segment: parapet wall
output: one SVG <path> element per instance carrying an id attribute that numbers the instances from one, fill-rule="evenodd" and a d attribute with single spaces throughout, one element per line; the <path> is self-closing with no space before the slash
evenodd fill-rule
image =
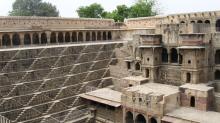
<path id="1" fill-rule="evenodd" d="M 70 18 L 64 18 L 56 17 L 58 18 L 52 17 L 0 17 L 0 31 L 7 31 L 14 30 L 12 31 L 19 30 L 42 30 L 61 29 L 91 29 L 89 28 L 96 29 L 100 28 L 104 29 L 106 28 L 110 29 L 113 28 L 114 24 L 114 20 L 110 19 L 96 19 Z"/>
<path id="2" fill-rule="evenodd" d="M 110 74 L 109 65 L 116 59 L 115 50 L 124 44 L 120 42 L 98 43 L 72 44 L 52 46 L 17 48 L 0 50 L 0 99 L 0 115 L 4 116 L 14 122 L 49 123 L 46 119 L 50 118 L 65 122 L 72 117 L 71 112 L 84 105 L 80 100 L 77 95 L 95 88 L 100 88 L 112 85 L 112 81 Z"/>

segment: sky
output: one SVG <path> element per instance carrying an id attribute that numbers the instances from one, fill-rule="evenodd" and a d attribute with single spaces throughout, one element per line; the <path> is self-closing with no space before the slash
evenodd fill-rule
<path id="1" fill-rule="evenodd" d="M 164 15 L 178 13 L 194 12 L 205 11 L 209 11 L 220 10 L 220 0 L 157 0 L 158 6 L 157 4 L 157 8 L 159 8 L 161 16 L 162 15 Z M 111 11 L 115 9 L 117 5 L 126 4 L 127 6 L 131 6 L 137 0 L 42 0 L 48 2 L 49 2 L 56 6 L 58 8 L 61 17 L 78 17 L 76 11 L 79 6 L 85 6 L 95 2 L 98 3 L 100 3 L 107 11 Z M 13 10 L 12 9 L 12 5 L 15 0 L 0 0 L 0 16 L 7 16 L 9 11 Z"/>

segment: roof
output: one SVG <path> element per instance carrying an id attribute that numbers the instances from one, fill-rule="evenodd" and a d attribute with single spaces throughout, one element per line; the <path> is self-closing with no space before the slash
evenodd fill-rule
<path id="1" fill-rule="evenodd" d="M 203 91 L 208 91 L 213 89 L 213 87 L 210 87 L 204 84 L 192 84 L 186 83 L 188 84 L 185 84 L 179 87 L 181 88 L 185 88 L 194 90 Z"/>
<path id="2" fill-rule="evenodd" d="M 218 123 L 216 122 L 220 120 L 220 113 L 216 112 L 208 111 L 207 112 L 205 111 L 197 110 L 193 108 L 188 108 L 182 107 L 180 108 L 175 110 L 165 115 L 167 116 L 175 118 L 177 118 L 190 121 L 202 123 Z"/>
<path id="3" fill-rule="evenodd" d="M 81 96 L 79 97 L 85 98 L 85 99 L 97 102 L 111 106 L 116 107 L 120 107 L 121 105 L 121 94 L 122 96 L 121 92 L 115 91 L 108 88 L 105 88 L 101 89 L 94 91 L 79 95 Z"/>
<path id="4" fill-rule="evenodd" d="M 128 77 L 123 78 L 123 80 L 137 81 L 139 82 L 142 81 L 146 81 L 148 79 L 141 76 L 130 76 Z"/>
<path id="5" fill-rule="evenodd" d="M 161 94 L 166 96 L 174 94 L 179 93 L 178 87 L 176 86 L 162 84 L 156 83 L 148 83 L 146 84 L 140 85 L 128 88 L 126 91 L 129 92 L 127 91 L 133 92 L 147 94 L 161 95 Z"/>

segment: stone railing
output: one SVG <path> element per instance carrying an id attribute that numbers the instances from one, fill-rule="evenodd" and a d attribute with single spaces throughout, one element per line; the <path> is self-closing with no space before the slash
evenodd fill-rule
<path id="1" fill-rule="evenodd" d="M 12 123 L 10 120 L 5 117 L 0 115 L 0 123 Z"/>

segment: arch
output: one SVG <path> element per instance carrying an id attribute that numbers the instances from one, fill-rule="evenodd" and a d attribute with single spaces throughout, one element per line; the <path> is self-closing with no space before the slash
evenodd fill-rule
<path id="1" fill-rule="evenodd" d="M 107 40 L 107 37 L 106 32 L 103 32 L 103 40 Z"/>
<path id="2" fill-rule="evenodd" d="M 101 32 L 98 32 L 97 35 L 97 39 L 98 41 L 102 40 L 101 36 Z"/>
<path id="3" fill-rule="evenodd" d="M 34 38 L 32 38 L 33 40 L 33 44 L 39 44 L 39 35 L 36 33 L 34 33 L 32 37 Z"/>
<path id="4" fill-rule="evenodd" d="M 198 20 L 197 23 L 203 23 L 203 21 L 202 20 Z"/>
<path id="5" fill-rule="evenodd" d="M 178 61 L 178 54 L 176 49 L 174 48 L 172 48 L 171 51 L 171 63 L 177 63 Z"/>
<path id="6" fill-rule="evenodd" d="M 186 22 L 184 21 L 179 22 L 182 24 L 183 24 Z"/>
<path id="7" fill-rule="evenodd" d="M 50 43 L 56 43 L 57 42 L 56 37 L 56 33 L 54 32 L 52 32 L 50 38 Z"/>
<path id="8" fill-rule="evenodd" d="M 195 23 L 195 21 L 191 21 L 190 23 Z"/>
<path id="9" fill-rule="evenodd" d="M 86 32 L 86 41 L 90 41 L 90 32 Z"/>
<path id="10" fill-rule="evenodd" d="M 11 40 L 9 35 L 7 34 L 3 34 L 2 39 L 2 45 L 5 46 L 10 46 L 11 44 Z"/>
<path id="11" fill-rule="evenodd" d="M 191 82 L 191 75 L 192 74 L 188 73 L 186 75 L 186 82 L 189 83 Z"/>
<path id="12" fill-rule="evenodd" d="M 80 32 L 78 34 L 78 41 L 83 41 L 83 34 L 84 33 Z"/>
<path id="13" fill-rule="evenodd" d="M 220 80 L 220 70 L 216 70 L 215 73 L 215 80 Z"/>
<path id="14" fill-rule="evenodd" d="M 166 48 L 164 48 L 163 47 L 161 56 L 162 58 L 162 62 L 167 63 L 168 61 L 168 53 Z"/>
<path id="15" fill-rule="evenodd" d="M 210 24 L 210 20 L 205 20 L 205 24 Z"/>
<path id="16" fill-rule="evenodd" d="M 16 45 L 14 46 L 19 45 L 20 45 L 20 37 L 18 33 L 14 33 L 16 34 L 13 34 L 12 38 L 12 42 L 13 46 Z"/>
<path id="17" fill-rule="evenodd" d="M 216 31 L 220 31 L 220 20 L 219 18 L 216 22 Z"/>
<path id="18" fill-rule="evenodd" d="M 26 33 L 24 36 L 24 44 L 27 45 L 31 44 L 31 39 L 30 34 Z"/>
<path id="19" fill-rule="evenodd" d="M 65 42 L 70 42 L 70 34 L 71 33 L 67 32 L 65 34 Z"/>
<path id="20" fill-rule="evenodd" d="M 92 41 L 96 41 L 96 33 L 94 32 L 92 32 Z"/>
<path id="21" fill-rule="evenodd" d="M 46 33 L 42 33 L 41 36 L 41 44 L 47 44 L 47 34 Z"/>
<path id="22" fill-rule="evenodd" d="M 58 41 L 59 43 L 63 43 L 64 41 L 64 37 L 62 32 L 59 32 L 58 35 Z"/>
<path id="23" fill-rule="evenodd" d="M 135 65 L 135 70 L 141 70 L 141 66 L 139 62 L 138 61 Z"/>
<path id="24" fill-rule="evenodd" d="M 109 30 L 108 35 L 108 40 L 112 40 L 112 34 Z"/>
<path id="25" fill-rule="evenodd" d="M 150 73 L 149 69 L 146 69 L 146 78 L 149 78 L 150 74 Z"/>
<path id="26" fill-rule="evenodd" d="M 144 116 L 140 114 L 138 115 L 137 116 L 135 120 L 135 123 L 146 123 L 146 120 Z"/>
<path id="27" fill-rule="evenodd" d="M 215 57 L 215 64 L 220 64 L 220 50 L 216 50 Z"/>
<path id="28" fill-rule="evenodd" d="M 126 113 L 125 121 L 126 120 L 125 122 L 128 123 L 134 123 L 133 115 L 130 111 Z"/>
<path id="29" fill-rule="evenodd" d="M 150 117 L 150 123 L 157 123 L 157 120 L 156 119 L 152 117 L 151 119 Z"/>
<path id="30" fill-rule="evenodd" d="M 77 42 L 77 33 L 76 32 L 72 32 L 72 40 L 73 42 Z"/>
<path id="31" fill-rule="evenodd" d="M 190 101 L 190 105 L 191 107 L 195 107 L 195 97 L 193 96 L 191 96 Z"/>

